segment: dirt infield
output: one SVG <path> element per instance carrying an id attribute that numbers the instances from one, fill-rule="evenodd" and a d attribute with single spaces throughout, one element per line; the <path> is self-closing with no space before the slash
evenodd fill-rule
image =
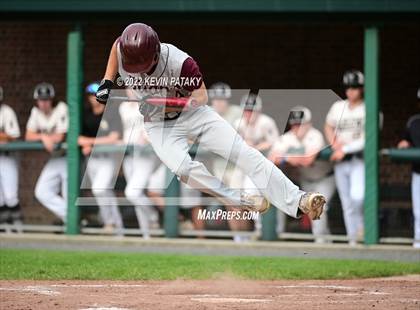
<path id="1" fill-rule="evenodd" d="M 0 309 L 105 309 L 111 310 L 132 309 L 257 309 L 300 309 L 304 308 L 311 309 L 420 309 L 420 275 L 401 277 L 358 280 L 315 280 L 297 281 L 293 280 L 277 281 L 254 281 L 225 278 L 210 280 L 141 281 L 0 281 Z"/>

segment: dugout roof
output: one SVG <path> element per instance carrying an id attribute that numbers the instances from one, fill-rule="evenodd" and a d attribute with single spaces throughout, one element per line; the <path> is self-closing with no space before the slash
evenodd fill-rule
<path id="1" fill-rule="evenodd" d="M 232 20 L 246 20 L 251 22 L 255 19 L 266 19 L 271 17 L 279 21 L 301 20 L 308 21 L 337 20 L 371 21 L 418 20 L 420 9 L 420 1 L 413 0 L 292 0 L 159 0 L 60 0 L 0 0 L 0 15 L 2 20 L 19 19 L 42 19 L 46 17 L 63 20 L 93 20 L 100 16 L 107 19 L 101 19 L 97 21 L 137 19 L 147 20 L 152 19 L 171 20 L 175 18 L 180 22 L 187 20 L 195 20 L 209 17 L 217 21 L 221 19 Z"/>

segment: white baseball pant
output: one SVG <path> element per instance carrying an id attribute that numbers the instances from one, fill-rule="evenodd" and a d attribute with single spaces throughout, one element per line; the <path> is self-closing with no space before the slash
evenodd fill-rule
<path id="1" fill-rule="evenodd" d="M 66 222 L 67 206 L 67 161 L 65 157 L 50 158 L 42 170 L 35 187 L 35 196 L 40 203 L 51 211 L 64 222 Z"/>
<path id="2" fill-rule="evenodd" d="M 5 206 L 12 207 L 16 206 L 19 202 L 18 195 L 18 166 L 16 158 L 10 156 L 4 155 L 0 155 L 0 206 Z"/>
<path id="3" fill-rule="evenodd" d="M 219 155 L 233 162 L 248 176 L 266 198 L 275 206 L 290 216 L 297 217 L 299 199 L 303 193 L 276 167 L 258 151 L 247 145 L 234 128 L 207 105 L 182 113 L 178 119 L 170 121 L 146 122 L 145 126 L 152 145 L 156 153 L 165 165 L 173 172 L 180 177 L 182 181 L 194 188 L 200 190 L 218 198 L 224 205 L 241 205 L 241 190 L 229 188 L 222 183 L 217 177 L 213 176 L 201 162 L 193 161 L 188 153 L 188 137 L 194 138 L 199 137 L 199 147 Z"/>
<path id="4" fill-rule="evenodd" d="M 166 178 L 167 171 L 167 167 L 159 160 L 160 166 L 153 173 L 150 177 L 148 184 L 147 189 L 151 192 L 157 193 L 163 196 L 169 184 Z M 193 208 L 202 204 L 201 197 L 201 192 L 194 189 L 183 183 L 180 183 L 180 197 L 181 195 L 180 204 L 180 209 L 186 209 Z M 156 222 L 158 221 L 158 212 L 152 213 L 153 217 L 151 219 Z"/>
<path id="5" fill-rule="evenodd" d="M 124 192 L 127 199 L 134 205 L 137 218 L 143 237 L 147 238 L 150 236 L 149 227 L 149 223 L 152 221 L 158 221 L 158 212 L 153 207 L 151 202 L 145 194 L 145 190 L 148 186 L 151 177 L 157 170 L 160 164 L 160 160 L 154 155 L 144 156 L 133 154 L 125 157 L 123 163 L 123 171 L 127 184 Z M 139 203 L 145 200 L 148 202 L 144 204 Z"/>
<path id="6" fill-rule="evenodd" d="M 113 181 L 116 167 L 116 163 L 111 154 L 96 154 L 89 157 L 89 160 L 86 168 L 86 172 L 91 182 L 91 188 L 92 192 L 95 197 L 99 207 L 100 216 L 105 226 L 106 225 L 112 225 L 118 229 L 123 228 L 123 224 L 116 197 L 113 188 Z"/>
<path id="7" fill-rule="evenodd" d="M 337 189 L 339 194 L 342 207 L 347 236 L 350 242 L 353 242 L 357 240 L 358 234 L 362 233 L 364 229 L 363 216 L 363 209 L 365 185 L 365 165 L 363 160 L 354 156 L 351 160 L 347 160 L 340 162 L 335 165 L 335 177 Z"/>
<path id="8" fill-rule="evenodd" d="M 414 238 L 416 243 L 420 243 L 420 173 L 417 173 L 413 172 L 412 175 L 412 189 L 411 187 L 412 193 L 413 212 L 414 218 Z"/>
<path id="9" fill-rule="evenodd" d="M 276 231 L 277 235 L 286 232 L 286 227 L 287 215 L 279 209 L 278 209 L 276 213 Z M 256 187 L 252 182 L 250 178 L 246 176 L 244 178 L 242 175 L 243 182 L 242 186 L 244 190 L 246 190 L 249 194 L 254 195 L 259 195 L 261 194 Z M 262 229 L 262 219 L 260 215 L 255 222 L 255 230 L 259 233 L 261 233 Z"/>

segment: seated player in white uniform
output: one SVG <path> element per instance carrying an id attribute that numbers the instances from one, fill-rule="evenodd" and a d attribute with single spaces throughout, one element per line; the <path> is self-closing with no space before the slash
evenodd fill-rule
<path id="1" fill-rule="evenodd" d="M 105 107 L 97 102 L 95 98 L 95 94 L 99 86 L 99 83 L 91 83 L 86 87 L 87 101 L 87 105 L 84 110 L 82 132 L 78 139 L 83 155 L 88 159 L 86 168 L 86 172 L 91 182 L 91 190 L 98 204 L 101 219 L 104 225 L 104 233 L 111 233 L 120 234 L 123 227 L 122 220 L 113 188 L 114 186 L 113 181 L 118 167 L 114 154 L 106 152 L 97 152 L 93 151 L 95 145 L 106 144 L 114 144 L 120 141 L 122 127 L 121 120 L 117 111 L 104 113 Z"/>
<path id="2" fill-rule="evenodd" d="M 16 158 L 12 153 L 0 151 L 0 224 L 6 222 L 17 225 L 21 223 L 22 219 L 22 215 L 18 195 L 18 163 Z M 0 88 L 0 144 L 13 141 L 20 137 L 20 130 L 16 115 L 12 108 L 4 103 L 4 94 L 2 86 Z"/>
<path id="3" fill-rule="evenodd" d="M 246 95 L 241 98 L 240 107 L 243 112 L 243 116 L 235 121 L 234 126 L 247 144 L 266 155 L 279 136 L 278 129 L 274 119 L 262 112 L 262 99 L 258 96 L 254 94 Z M 245 175 L 241 176 L 242 184 L 242 188 L 252 195 L 260 195 L 259 191 L 249 177 Z M 249 227 L 250 221 L 239 220 L 237 224 L 242 225 L 242 230 Z M 261 232 L 261 219 L 259 218 L 255 224 L 255 229 L 259 232 Z M 247 241 L 244 237 L 239 237 L 240 241 Z M 232 220 L 234 223 L 236 220 Z"/>
<path id="4" fill-rule="evenodd" d="M 60 100 L 56 105 L 54 101 L 55 95 L 55 91 L 53 86 L 48 83 L 40 83 L 35 88 L 33 97 L 36 101 L 36 105 L 32 108 L 30 116 L 26 126 L 26 132 L 25 139 L 28 141 L 41 141 L 47 151 L 52 155 L 44 167 L 37 181 L 35 189 L 35 195 L 39 202 L 51 211 L 64 223 L 66 222 L 67 208 L 67 163 L 66 158 L 61 150 L 56 150 L 55 147 L 58 143 L 64 142 L 68 128 L 68 109 L 66 104 Z"/>
<path id="5" fill-rule="evenodd" d="M 207 91 L 198 66 L 193 58 L 173 45 L 160 42 L 157 33 L 149 26 L 138 22 L 128 26 L 116 40 L 112 46 L 104 78 L 96 95 L 98 101 L 106 104 L 118 72 L 126 87 L 138 90 L 141 112 L 145 118 L 145 127 L 155 152 L 165 165 L 183 181 L 192 187 L 216 197 L 224 204 L 239 205 L 243 208 L 264 213 L 270 206 L 269 200 L 275 206 L 293 217 L 299 217 L 301 213 L 307 213 L 312 218 L 318 218 L 322 212 L 325 199 L 320 193 L 306 193 L 302 191 L 257 150 L 247 145 L 232 127 L 212 109 L 207 106 Z M 188 140 L 199 138 L 200 146 L 225 158 L 229 158 L 236 163 L 262 192 L 263 196 L 249 195 L 245 192 L 227 187 L 217 177 L 213 176 L 201 162 L 192 159 L 188 153 Z M 184 98 L 184 106 L 178 110 L 167 106 L 160 108 L 147 102 L 149 95 L 174 98 Z"/>
<path id="6" fill-rule="evenodd" d="M 131 101 L 121 102 L 119 107 L 119 111 L 122 122 L 123 130 L 123 140 L 126 145 L 133 146 L 132 151 L 125 155 L 123 165 L 123 170 L 126 181 L 125 195 L 130 202 L 134 205 L 137 218 L 142 235 L 146 239 L 150 238 L 150 224 L 157 228 L 159 224 L 159 215 L 147 195 L 151 195 L 153 201 L 163 205 L 161 202 L 165 178 L 165 168 L 159 159 L 154 153 L 151 147 L 148 149 L 149 143 L 148 138 L 144 126 L 144 121 L 142 116 L 138 110 L 138 103 Z"/>
<path id="7" fill-rule="evenodd" d="M 346 95 L 347 99 L 335 102 L 330 109 L 326 118 L 325 129 L 325 135 L 330 145 L 332 146 L 333 152 L 330 159 L 335 163 L 334 171 L 337 189 L 340 197 L 347 234 L 350 245 L 356 245 L 358 239 L 363 237 L 364 228 L 363 211 L 363 207 L 365 187 L 365 166 L 363 157 L 363 153 L 365 142 L 365 107 L 363 95 L 364 76 L 360 71 L 350 70 L 345 73 L 343 77 L 343 83 L 346 90 Z"/>
<path id="8" fill-rule="evenodd" d="M 411 189 L 413 209 L 414 223 L 414 237 L 413 248 L 420 248 L 420 163 L 414 162 L 412 166 L 412 178 Z M 409 118 L 407 123 L 403 138 L 398 144 L 398 148 L 407 148 L 411 147 L 420 148 L 420 114 L 418 113 Z M 417 104 L 419 110 L 420 108 L 420 87 L 417 92 Z"/>
<path id="9" fill-rule="evenodd" d="M 290 129 L 275 142 L 270 153 L 269 158 L 277 165 L 281 165 L 287 163 L 299 169 L 299 178 L 302 189 L 306 191 L 313 191 L 323 193 L 329 202 L 335 191 L 335 184 L 333 172 L 333 168 L 330 162 L 317 159 L 318 154 L 326 145 L 323 135 L 320 131 L 313 127 L 311 122 L 312 114 L 308 108 L 301 106 L 297 106 L 291 110 L 288 122 Z M 323 244 L 326 240 L 322 237 L 329 234 L 328 221 L 327 213 L 323 212 L 319 221 L 312 221 L 312 231 L 315 237 L 315 242 Z M 327 210 L 328 203 L 324 209 Z"/>

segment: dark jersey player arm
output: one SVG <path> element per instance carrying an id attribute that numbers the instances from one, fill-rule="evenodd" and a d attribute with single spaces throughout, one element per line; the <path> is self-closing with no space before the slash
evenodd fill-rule
<path id="1" fill-rule="evenodd" d="M 180 76 L 188 79 L 192 82 L 187 84 L 189 86 L 183 86 L 184 89 L 191 92 L 191 96 L 199 105 L 203 105 L 207 104 L 208 99 L 207 92 L 203 79 L 202 74 L 197 64 L 193 58 L 189 57 L 184 62 L 182 67 Z"/>

